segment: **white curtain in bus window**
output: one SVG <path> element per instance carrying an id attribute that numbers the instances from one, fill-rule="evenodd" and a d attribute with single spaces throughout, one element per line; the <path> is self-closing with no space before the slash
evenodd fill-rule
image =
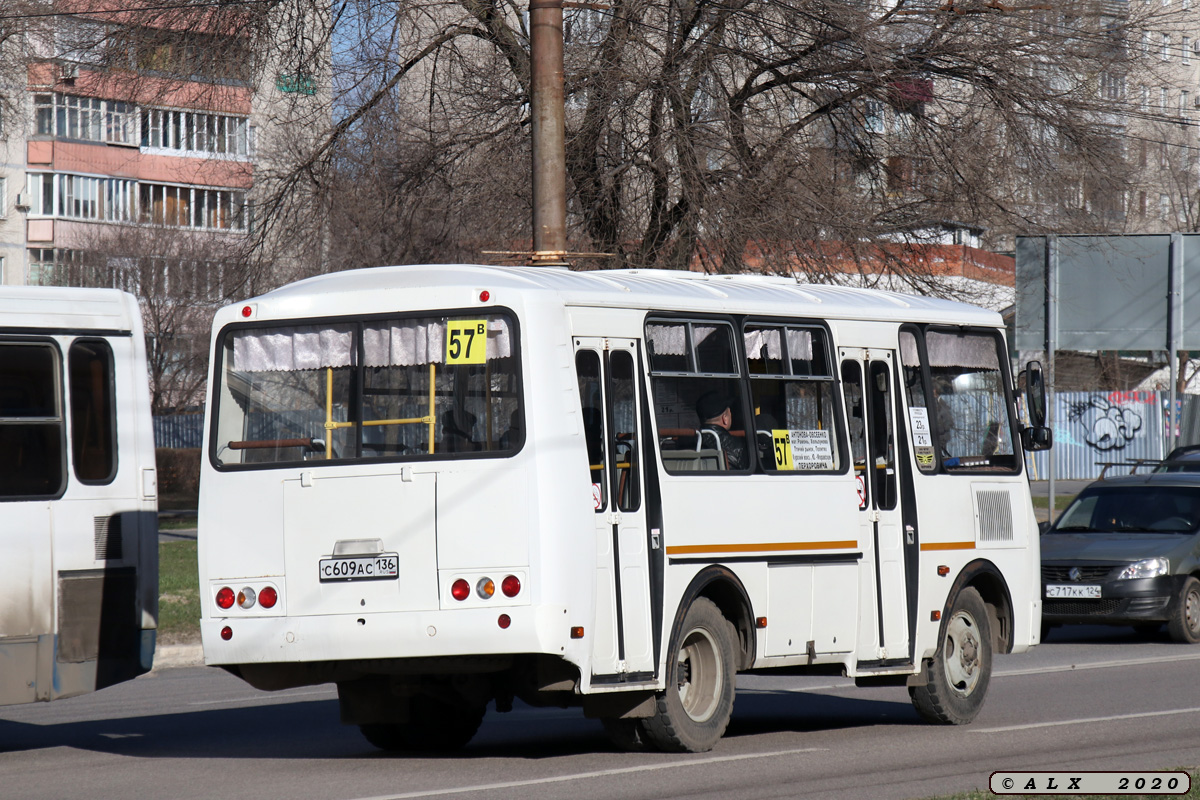
<path id="1" fill-rule="evenodd" d="M 477 320 L 459 320 L 428 322 L 402 322 L 384 325 L 365 325 L 364 331 L 365 366 L 406 366 L 445 363 L 447 355 L 447 343 L 446 332 L 449 324 L 469 321 L 482 323 L 486 340 L 485 361 L 512 356 L 512 345 L 509 327 L 505 319 L 494 317 Z"/>
<path id="2" fill-rule="evenodd" d="M 932 380 L 932 426 L 940 449 L 943 466 L 949 470 L 962 469 L 1015 470 L 1018 466 L 1014 455 L 1013 434 L 1000 362 L 998 338 L 990 333 L 947 333 L 931 330 L 926 332 L 926 348 Z"/>
<path id="3" fill-rule="evenodd" d="M 11 499 L 58 496 L 64 488 L 63 452 L 64 438 L 60 387 L 58 350 L 49 344 L 24 343 L 20 344 L 0 344 L 0 454 L 0 498 Z"/>

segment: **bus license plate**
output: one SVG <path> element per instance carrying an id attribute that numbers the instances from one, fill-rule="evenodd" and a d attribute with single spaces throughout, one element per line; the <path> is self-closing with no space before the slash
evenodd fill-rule
<path id="1" fill-rule="evenodd" d="M 1101 597 L 1101 585 L 1059 585 L 1047 584 L 1045 588 L 1045 598 L 1080 598 L 1093 599 Z"/>
<path id="2" fill-rule="evenodd" d="M 327 582 L 398 579 L 398 553 L 382 553 L 378 555 L 320 559 L 319 564 L 319 581 Z"/>

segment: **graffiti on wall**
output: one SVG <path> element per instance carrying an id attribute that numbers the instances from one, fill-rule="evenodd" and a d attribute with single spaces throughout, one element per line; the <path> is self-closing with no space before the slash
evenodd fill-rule
<path id="1" fill-rule="evenodd" d="M 1143 417 L 1132 406 L 1123 402 L 1133 398 L 1093 395 L 1085 399 L 1073 401 L 1069 406 L 1068 419 L 1083 436 L 1083 441 L 1096 450 L 1107 452 L 1124 449 L 1137 436 L 1143 425 Z"/>

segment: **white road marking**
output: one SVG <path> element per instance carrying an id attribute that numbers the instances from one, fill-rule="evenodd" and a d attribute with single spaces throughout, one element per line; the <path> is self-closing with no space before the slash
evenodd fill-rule
<path id="1" fill-rule="evenodd" d="M 203 701 L 192 701 L 187 704 L 193 706 L 224 705 L 231 705 L 245 703 L 256 703 L 281 699 L 290 699 L 300 697 L 320 696 L 337 697 L 336 690 L 325 688 L 322 689 L 299 692 L 270 693 L 219 700 Z"/>
<path id="2" fill-rule="evenodd" d="M 803 748 L 788 750 L 672 761 L 667 763 L 650 763 L 636 767 L 620 768 L 556 776 L 545 778 L 428 790 L 363 798 L 356 800 L 405 800 L 443 795 L 500 790 L 629 774 L 703 765 L 818 752 L 827 752 L 828 748 Z"/>
<path id="3" fill-rule="evenodd" d="M 1064 720 L 987 728 L 968 728 L 969 733 L 998 733 L 1081 724 L 1167 716 L 1194 713 L 1200 713 L 1200 707 L 1150 712 L 1143 712 L 1099 717 Z"/>
<path id="4" fill-rule="evenodd" d="M 996 671 L 993 676 L 998 677 L 1017 676 L 1094 669 L 1098 669 L 1195 660 L 1200 660 L 1200 652 L 1121 660 L 1106 661 L 1090 663 L 1050 666 L 1015 670 Z"/>

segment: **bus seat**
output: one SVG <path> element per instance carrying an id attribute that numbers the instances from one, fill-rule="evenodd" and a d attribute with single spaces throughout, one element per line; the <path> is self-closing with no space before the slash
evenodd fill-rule
<path id="1" fill-rule="evenodd" d="M 702 471 L 722 470 L 723 459 L 719 450 L 706 449 L 692 451 L 684 450 L 663 452 L 663 459 L 664 467 L 671 472 Z"/>

